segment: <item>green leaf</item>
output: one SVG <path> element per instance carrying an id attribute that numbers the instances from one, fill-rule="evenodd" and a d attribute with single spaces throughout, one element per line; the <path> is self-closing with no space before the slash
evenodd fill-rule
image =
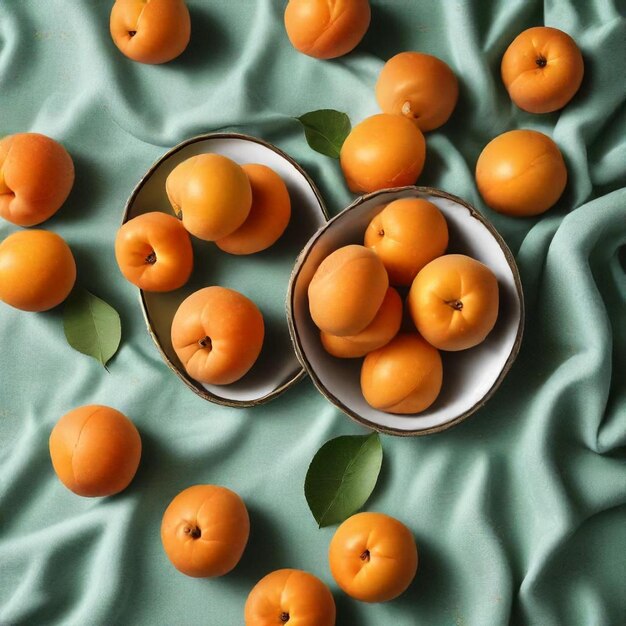
<path id="1" fill-rule="evenodd" d="M 361 508 L 370 496 L 376 484 L 382 464 L 383 452 L 378 433 L 364 436 L 341 436 L 327 442 L 318 450 L 311 463 L 305 479 L 305 495 L 311 511 L 320 527 L 342 522 Z"/>
<path id="2" fill-rule="evenodd" d="M 311 148 L 320 153 L 333 158 L 339 158 L 340 151 L 343 144 L 351 129 L 351 124 L 349 118 L 345 113 L 330 109 L 323 109 L 307 113 L 296 119 L 303 125 L 307 142 Z"/>
<path id="3" fill-rule="evenodd" d="M 104 301 L 83 288 L 77 287 L 70 295 L 66 301 L 63 314 L 63 320 L 65 335 L 70 346 L 76 350 L 97 360 L 106 368 L 106 364 L 116 352 L 119 346 L 121 337 L 121 324 L 119 315 L 116 310 Z"/>

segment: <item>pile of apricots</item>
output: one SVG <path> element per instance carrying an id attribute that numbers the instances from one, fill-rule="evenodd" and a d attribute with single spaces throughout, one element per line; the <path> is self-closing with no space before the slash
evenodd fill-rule
<path id="1" fill-rule="evenodd" d="M 310 312 L 326 351 L 339 358 L 363 358 L 361 381 L 364 397 L 373 407 L 396 413 L 421 412 L 437 398 L 443 375 L 439 350 L 464 350 L 482 342 L 491 330 L 498 314 L 498 284 L 490 269 L 465 255 L 447 254 L 448 234 L 446 221 L 435 205 L 423 199 L 407 198 L 383 206 L 365 231 L 363 243 L 338 249 L 322 262 L 309 287 Z M 259 164 L 239 165 L 219 154 L 201 154 L 182 162 L 168 175 L 165 190 L 175 215 L 148 213 L 128 221 L 117 233 L 114 252 L 124 277 L 142 289 L 153 291 L 175 290 L 187 282 L 194 267 L 190 235 L 216 244 L 224 253 L 249 255 L 273 245 L 285 231 L 292 209 L 284 182 L 271 169 Z M 343 145 L 339 160 L 350 190 L 360 193 L 415 183 L 423 168 L 427 150 L 423 134 L 445 124 L 458 104 L 459 84 L 452 70 L 440 59 L 420 52 L 402 52 L 385 63 L 375 87 L 382 113 L 356 124 Z M 258 357 L 264 337 L 263 315 L 248 298 L 224 287 L 209 286 L 194 293 L 181 303 L 172 323 L 172 342 L 190 377 L 211 384 L 228 384 L 244 376 Z M 64 486 L 82 497 L 102 497 L 120 493 L 132 482 L 141 459 L 142 443 L 137 427 L 122 413 L 108 406 L 90 405 L 71 410 L 56 423 L 49 438 L 49 451 L 54 470 Z M 226 487 L 196 484 L 178 493 L 164 512 L 161 529 L 162 548 L 176 569 L 192 577 L 224 576 L 238 564 L 249 539 L 250 519 L 243 499 Z M 363 602 L 384 602 L 399 596 L 417 573 L 418 555 L 414 538 L 404 523 L 381 513 L 358 513 L 340 524 L 329 546 L 329 569 L 340 589 Z M 513 130 L 490 141 L 476 163 L 476 184 L 487 205 L 510 216 L 539 215 L 555 204 L 565 188 L 568 173 L 558 147 L 548 136 L 532 130 Z M 23 228 L 39 225 L 56 213 L 65 202 L 74 184 L 74 165 L 66 149 L 51 138 L 35 133 L 16 133 L 0 140 L 0 217 Z M 501 63 L 501 78 L 513 102 L 524 111 L 540 114 L 558 110 L 567 104 L 579 89 L 584 71 L 582 56 L 573 39 L 556 28 L 538 27 L 522 32 L 507 49 Z M 42 229 L 23 229 L 0 242 L 0 301 L 24 311 L 45 311 L 62 303 L 75 285 L 76 265 L 70 247 L 58 234 Z M 191 37 L 191 18 L 184 0 L 115 0 L 110 17 L 110 35 L 121 52 L 134 61 L 153 64 L 167 63 L 184 52 Z M 318 59 L 333 59 L 353 51 L 367 31 L 372 17 L 368 0 L 289 0 L 283 16 L 287 37 L 297 51 Z M 293 623 L 302 626 L 334 626 L 336 613 L 333 595 L 323 582 L 305 571 L 284 569 L 267 574 L 250 592 L 245 607 L 246 626 Z M 407 306 L 412 326 L 404 332 L 401 288 L 408 289 Z"/>

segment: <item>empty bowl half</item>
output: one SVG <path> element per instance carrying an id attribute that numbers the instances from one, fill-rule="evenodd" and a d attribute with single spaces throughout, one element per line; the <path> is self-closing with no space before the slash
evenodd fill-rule
<path id="1" fill-rule="evenodd" d="M 215 152 L 227 156 L 240 164 L 259 163 L 270 167 L 281 176 L 289 191 L 292 211 L 290 223 L 281 238 L 267 250 L 252 255 L 234 256 L 221 251 L 215 244 L 192 237 L 194 268 L 190 281 L 180 289 L 164 293 L 140 291 L 140 303 L 150 333 L 162 357 L 172 371 L 200 396 L 215 403 L 236 407 L 254 406 L 274 398 L 300 379 L 304 373 L 291 345 L 284 307 L 285 294 L 294 261 L 308 239 L 327 219 L 327 213 L 320 195 L 313 182 L 299 165 L 286 154 L 274 146 L 257 138 L 233 133 L 213 133 L 192 138 L 174 147 L 156 162 L 141 179 L 128 200 L 124 213 L 123 223 L 150 210 L 173 214 L 165 189 L 166 178 L 177 165 L 186 159 L 201 153 Z M 211 285 L 218 285 L 239 291 L 254 301 L 263 313 L 265 324 L 265 338 L 261 354 L 250 371 L 234 384 L 216 386 L 200 383 L 189 377 L 173 349 L 170 335 L 172 319 L 180 303 L 194 291 Z"/>
<path id="2" fill-rule="evenodd" d="M 317 231 L 304 248 L 294 266 L 287 294 L 287 310 L 290 334 L 298 357 L 319 390 L 330 401 L 355 420 L 378 431 L 398 435 L 423 435 L 442 431 L 458 423 L 482 407 L 496 390 L 509 370 L 519 350 L 523 331 L 524 317 L 523 293 L 516 263 L 508 247 L 492 225 L 464 200 L 437 189 L 412 186 L 383 190 L 362 196 Z M 362 244 L 365 231 L 370 221 L 391 201 L 408 197 L 422 198 L 435 204 L 446 218 L 449 232 L 448 253 L 466 254 L 488 266 L 497 276 L 500 298 L 498 318 L 494 328 L 484 341 L 474 348 L 457 352 L 441 352 L 443 363 L 443 384 L 441 392 L 434 404 L 420 414 L 404 415 L 387 413 L 373 408 L 365 401 L 360 389 L 360 374 L 362 359 L 338 359 L 327 353 L 321 343 L 318 329 L 310 317 L 307 292 L 310 281 L 323 259 L 335 250 L 349 244 Z"/>

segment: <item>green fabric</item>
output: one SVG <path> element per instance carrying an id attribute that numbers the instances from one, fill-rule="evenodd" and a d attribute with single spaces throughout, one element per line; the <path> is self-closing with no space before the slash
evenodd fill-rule
<path id="1" fill-rule="evenodd" d="M 0 135 L 32 129 L 60 139 L 75 159 L 76 185 L 65 207 L 44 226 L 66 237 L 77 258 L 80 283 L 112 303 L 122 313 L 123 343 L 107 374 L 96 362 L 71 351 L 63 336 L 60 311 L 31 315 L 0 306 L 0 624 L 241 625 L 245 598 L 255 582 L 272 569 L 290 566 L 310 570 L 332 586 L 338 609 L 338 624 L 351 626 L 410 625 L 616 625 L 625 623 L 626 377 L 626 24 L 624 0 L 488 0 L 374 0 L 371 29 L 356 53 L 327 63 L 295 53 L 283 32 L 283 0 L 190 0 L 193 42 L 181 58 L 163 67 L 142 66 L 125 59 L 112 44 L 108 29 L 109 2 L 98 0 L 0 0 Z M 495 224 L 516 254 L 526 294 L 526 331 L 520 357 L 497 395 L 478 414 L 446 433 L 422 438 L 383 438 L 385 457 L 380 481 L 366 509 L 388 512 L 408 524 L 418 540 L 422 562 L 415 582 L 404 596 L 390 604 L 368 605 L 351 600 L 337 589 L 328 570 L 327 549 L 334 528 L 318 530 L 303 498 L 304 475 L 316 449 L 334 435 L 365 432 L 324 400 L 307 379 L 265 407 L 248 410 L 223 409 L 198 398 L 167 369 L 146 332 L 135 290 L 117 271 L 112 244 L 125 201 L 140 176 L 167 148 L 195 134 L 228 128 L 265 138 L 293 155 L 315 179 L 334 214 L 351 200 L 337 162 L 310 151 L 293 116 L 321 107 L 347 111 L 354 123 L 377 111 L 373 88 L 383 61 L 407 48 L 434 53 L 448 62 L 460 78 L 461 96 L 451 122 L 427 136 L 428 161 L 420 182 L 457 194 L 478 206 Z M 141 431 L 145 450 L 137 478 L 125 493 L 108 499 L 82 499 L 65 490 L 52 471 L 46 443 L 51 429 L 63 412 L 85 403 L 111 404 L 130 415 Z M 201 482 L 222 484 L 239 491 L 251 509 L 251 540 L 239 568 L 221 580 L 194 580 L 174 572 L 161 549 L 158 526 L 167 503 L 182 487 Z M 539 129 L 555 137 L 570 170 L 568 187 L 559 205 L 541 218 L 517 220 L 494 214 L 479 199 L 472 176 L 479 150 L 496 134 L 518 127 Z M 563 112 L 540 116 L 522 113 L 510 102 L 499 77 L 499 61 L 508 44 L 522 29 L 543 23 L 570 32 L 584 52 L 586 74 L 581 90 Z M 17 228 L 0 223 L 1 238 Z M 269 289 L 259 275 L 256 290 Z"/>

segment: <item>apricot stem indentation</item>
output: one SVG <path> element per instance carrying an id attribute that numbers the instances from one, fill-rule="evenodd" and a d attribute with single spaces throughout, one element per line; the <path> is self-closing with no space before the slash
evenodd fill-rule
<path id="1" fill-rule="evenodd" d="M 207 336 L 204 337 L 204 338 L 198 341 L 198 345 L 202 348 L 208 348 L 209 350 L 212 349 L 212 343 L 211 339 Z"/>
<path id="2" fill-rule="evenodd" d="M 148 264 L 152 265 L 156 263 L 157 259 L 156 255 L 154 251 L 153 251 L 146 257 L 145 262 Z"/>
<path id="3" fill-rule="evenodd" d="M 184 529 L 185 534 L 189 534 L 193 539 L 197 539 L 201 537 L 201 529 L 196 526 L 193 527 L 187 526 Z"/>
<path id="4" fill-rule="evenodd" d="M 290 617 L 289 613 L 285 612 L 282 612 L 280 616 L 280 619 L 282 623 L 286 623 L 289 621 Z"/>
<path id="5" fill-rule="evenodd" d="M 370 554 L 369 550 L 366 549 L 360 556 L 360 558 L 362 561 L 369 562 L 370 560 Z"/>
<path id="6" fill-rule="evenodd" d="M 536 63 L 538 67 L 542 68 L 546 66 L 547 64 L 547 59 L 542 55 L 541 55 L 536 59 Z"/>
<path id="7" fill-rule="evenodd" d="M 451 300 L 445 301 L 446 304 L 452 308 L 460 312 L 463 308 L 463 303 L 462 301 L 457 299 L 458 300 Z"/>
<path id="8" fill-rule="evenodd" d="M 131 38 L 135 36 L 137 32 L 138 31 L 128 31 L 128 34 Z"/>

